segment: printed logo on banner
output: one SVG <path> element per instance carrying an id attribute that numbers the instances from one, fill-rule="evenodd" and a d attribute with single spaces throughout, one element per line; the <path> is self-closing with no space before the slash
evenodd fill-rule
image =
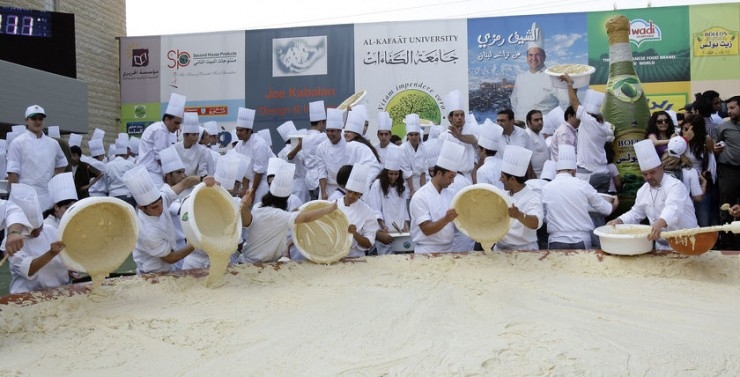
<path id="1" fill-rule="evenodd" d="M 144 67 L 148 66 L 149 62 L 149 49 L 143 48 L 145 49 L 132 49 L 132 59 L 131 63 L 132 67 Z"/>
<path id="2" fill-rule="evenodd" d="M 738 36 L 739 32 L 735 30 L 731 30 L 723 27 L 715 26 L 694 34 L 692 43 L 693 43 L 694 56 L 700 57 L 703 56 L 721 56 L 738 55 L 739 49 Z"/>
<path id="3" fill-rule="evenodd" d="M 173 50 L 169 50 L 167 53 L 167 59 L 170 61 L 167 65 L 168 68 L 173 68 L 177 69 L 188 66 L 190 63 L 191 58 L 190 54 L 186 51 L 182 51 L 178 49 Z"/>
<path id="4" fill-rule="evenodd" d="M 324 75 L 328 72 L 327 68 L 328 64 L 327 51 L 327 40 L 326 36 L 315 36 L 311 37 L 291 38 L 281 38 L 273 39 L 273 77 Z"/>
<path id="5" fill-rule="evenodd" d="M 662 33 L 660 27 L 651 20 L 647 21 L 640 19 L 635 19 L 630 21 L 630 27 L 629 36 L 630 42 L 634 43 L 638 48 L 643 42 L 656 41 L 662 41 Z"/>

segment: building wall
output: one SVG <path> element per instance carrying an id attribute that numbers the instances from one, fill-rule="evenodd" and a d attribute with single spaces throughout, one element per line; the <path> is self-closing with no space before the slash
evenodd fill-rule
<path id="1" fill-rule="evenodd" d="M 2 6 L 70 13 L 75 14 L 76 44 L 77 78 L 88 83 L 88 115 L 89 123 L 87 127 L 89 134 L 83 138 L 86 142 L 95 127 L 100 128 L 106 131 L 105 139 L 106 151 L 109 143 L 114 142 L 119 130 L 119 118 L 120 104 L 118 42 L 117 37 L 126 36 L 126 11 L 125 0 L 0 0 Z"/>

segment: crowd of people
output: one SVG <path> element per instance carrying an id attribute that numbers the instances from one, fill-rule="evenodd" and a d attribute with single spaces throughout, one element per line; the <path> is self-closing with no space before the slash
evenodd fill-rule
<path id="1" fill-rule="evenodd" d="M 684 113 L 657 111 L 651 115 L 644 139 L 634 145 L 644 182 L 628 212 L 619 213 L 620 176 L 609 154 L 614 131 L 599 112 L 604 94 L 589 90 L 580 99 L 567 73 L 559 78 L 568 85 L 569 106 L 548 111 L 528 110 L 525 125 L 518 125 L 511 109 L 500 110 L 495 120 L 478 124 L 474 116 L 465 112 L 459 91 L 452 91 L 443 98 L 449 125 L 433 125 L 424 133 L 418 113 L 405 115 L 405 137 L 400 145 L 392 142 L 392 120 L 387 112 L 377 113 L 377 144 L 370 143 L 367 131 L 370 119 L 363 104 L 344 110 L 326 108 L 323 101 L 309 102 L 309 128 L 299 130 L 291 120 L 275 128 L 286 145 L 275 155 L 268 137 L 253 131 L 255 110 L 239 107 L 235 130 L 236 140 L 225 153 L 217 141 L 222 128 L 215 122 L 200 123 L 196 112 L 185 112 L 186 97 L 173 93 L 161 120 L 147 127 L 139 139 L 121 133 L 105 154 L 102 130 L 96 129 L 88 142 L 89 156 L 82 154 L 82 136 L 71 134 L 65 142 L 56 127 L 44 127 L 45 110 L 36 104 L 26 109 L 24 126 L 16 126 L 2 144 L 3 172 L 10 186 L 9 200 L 0 202 L 5 237 L 1 248 L 11 263 L 11 293 L 60 286 L 76 276 L 57 256 L 64 247 L 56 230 L 66 209 L 77 200 L 91 196 L 114 196 L 136 207 L 140 230 L 133 255 L 138 273 L 167 272 L 177 269 L 205 268 L 210 264 L 207 254 L 189 244 L 180 225 L 179 212 L 182 202 L 196 184 L 220 185 L 230 193 L 243 224 L 241 243 L 235 247 L 232 263 L 274 262 L 283 258 L 304 259 L 291 238 L 289 225 L 312 221 L 338 209 L 349 219 L 350 257 L 389 254 L 394 237 L 409 233 L 416 253 L 465 252 L 483 248 L 454 225 L 458 212 L 450 205 L 455 194 L 474 183 L 486 183 L 499 188 L 510 201 L 510 231 L 492 247 L 497 250 L 584 249 L 600 247 L 593 228 L 606 224 L 649 222 L 657 250 L 670 248 L 661 237 L 662 231 L 725 223 L 740 214 L 740 96 L 726 99 L 726 114 L 716 91 L 700 93 Z M 333 205 L 310 211 L 298 211 L 302 204 L 319 199 L 331 201 Z M 740 249 L 734 236 L 726 233 L 715 247 Z M 723 203 L 730 203 L 731 209 L 719 211 Z"/>

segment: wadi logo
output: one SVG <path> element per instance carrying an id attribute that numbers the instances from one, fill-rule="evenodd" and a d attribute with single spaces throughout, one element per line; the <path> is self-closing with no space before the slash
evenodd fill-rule
<path id="1" fill-rule="evenodd" d="M 643 42 L 656 41 L 662 41 L 662 33 L 660 27 L 651 20 L 647 21 L 640 19 L 630 20 L 629 40 L 639 47 Z"/>
<path id="2" fill-rule="evenodd" d="M 131 63 L 132 67 L 144 67 L 148 66 L 149 62 L 149 49 L 132 49 L 132 59 Z"/>

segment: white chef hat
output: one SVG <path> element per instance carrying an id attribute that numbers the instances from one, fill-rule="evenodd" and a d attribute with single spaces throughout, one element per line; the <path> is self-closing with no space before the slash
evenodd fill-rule
<path id="1" fill-rule="evenodd" d="M 387 147 L 387 151 L 384 157 L 384 169 L 396 171 L 401 170 L 401 160 L 402 158 L 401 153 L 401 149 L 396 146 L 390 145 Z"/>
<path id="2" fill-rule="evenodd" d="M 269 191 L 276 197 L 289 197 L 293 190 L 293 179 L 295 172 L 295 164 L 284 162 L 276 173 L 270 185 Z"/>
<path id="3" fill-rule="evenodd" d="M 633 144 L 635 152 L 636 153 L 639 165 L 641 171 L 646 171 L 657 167 L 661 165 L 661 160 L 657 153 L 653 144 L 651 140 L 646 139 Z"/>
<path id="4" fill-rule="evenodd" d="M 478 145 L 483 148 L 493 151 L 498 151 L 499 144 L 499 140 L 503 132 L 503 128 L 497 124 L 493 123 L 490 119 L 486 118 L 483 125 L 479 128 L 479 132 Z"/>
<path id="5" fill-rule="evenodd" d="M 131 193 L 134 199 L 139 206 L 145 206 L 151 204 L 160 198 L 161 194 L 144 165 L 136 165 L 134 168 L 130 169 L 123 175 L 122 180 Z"/>
<path id="6" fill-rule="evenodd" d="M 128 153 L 128 147 L 129 143 L 128 139 L 118 138 L 114 144 L 114 155 L 127 155 Z"/>
<path id="7" fill-rule="evenodd" d="M 433 125 L 430 129 L 428 139 L 435 139 L 439 137 L 444 131 L 444 126 L 438 125 Z"/>
<path id="8" fill-rule="evenodd" d="M 388 112 L 382 111 L 378 113 L 377 117 L 378 123 L 378 131 L 391 131 L 392 129 L 392 120 Z"/>
<path id="9" fill-rule="evenodd" d="M 82 139 L 82 135 L 81 135 L 74 133 L 70 133 L 69 136 L 68 140 L 68 144 L 71 146 L 76 146 L 81 147 Z"/>
<path id="10" fill-rule="evenodd" d="M 369 121 L 369 118 L 367 109 L 366 105 L 362 104 L 357 104 L 359 105 L 352 106 L 351 111 L 357 112 L 361 117 L 364 124 L 364 121 Z"/>
<path id="11" fill-rule="evenodd" d="M 459 170 L 464 154 L 464 146 L 458 144 L 447 140 L 445 140 L 442 145 L 435 165 L 450 171 L 455 171 Z"/>
<path id="12" fill-rule="evenodd" d="M 370 170 L 370 166 L 361 164 L 354 164 L 351 172 L 345 187 L 347 190 L 352 191 L 359 193 L 364 194 L 367 188 L 367 180 Z"/>
<path id="13" fill-rule="evenodd" d="M 126 143 L 127 144 L 129 139 L 129 135 L 126 133 L 118 133 L 116 140 L 121 140 L 121 141 Z"/>
<path id="14" fill-rule="evenodd" d="M 557 163 L 554 161 L 548 159 L 544 162 L 540 177 L 541 179 L 550 181 L 554 179 L 557 173 Z"/>
<path id="15" fill-rule="evenodd" d="M 238 112 L 236 123 L 236 128 L 245 128 L 252 129 L 254 124 L 255 116 L 256 111 L 255 110 L 242 107 L 239 107 Z"/>
<path id="16" fill-rule="evenodd" d="M 197 112 L 185 112 L 183 117 L 183 121 L 181 127 L 182 133 L 199 133 L 199 118 Z"/>
<path id="17" fill-rule="evenodd" d="M 274 175 L 278 172 L 283 164 L 288 163 L 280 158 L 275 157 L 271 157 L 268 161 L 268 165 L 266 171 L 265 177 L 270 177 L 268 176 Z"/>
<path id="18" fill-rule="evenodd" d="M 242 160 L 232 153 L 228 153 L 218 157 L 216 164 L 214 175 L 214 179 L 221 184 L 221 186 L 228 190 L 232 190 L 236 181 L 241 181 L 244 176 L 240 169 L 241 163 Z"/>
<path id="19" fill-rule="evenodd" d="M 527 171 L 532 153 L 530 150 L 519 146 L 510 144 L 505 147 L 503 155 L 503 159 L 501 167 L 501 171 L 510 175 L 520 177 L 524 177 Z"/>
<path id="20" fill-rule="evenodd" d="M 133 154 L 138 155 L 139 151 L 139 143 L 140 139 L 138 137 L 132 136 L 129 140 L 129 144 L 128 146 Z"/>
<path id="21" fill-rule="evenodd" d="M 57 138 L 61 138 L 60 129 L 60 127 L 58 126 L 48 126 L 47 129 L 48 137 Z"/>
<path id="22" fill-rule="evenodd" d="M 582 104 L 586 112 L 593 114 L 601 114 L 601 106 L 604 100 L 605 96 L 603 92 L 596 91 L 591 89 L 588 89 L 585 94 Z"/>
<path id="23" fill-rule="evenodd" d="M 406 126 L 406 134 L 413 133 L 421 133 L 420 123 L 420 119 L 418 114 L 413 113 L 405 115 L 404 122 Z"/>
<path id="24" fill-rule="evenodd" d="M 42 115 L 46 118 L 45 110 L 41 107 L 38 105 L 32 105 L 28 107 L 27 108 L 25 112 L 25 118 L 28 118 L 37 115 Z"/>
<path id="25" fill-rule="evenodd" d="M 557 170 L 576 170 L 577 168 L 576 150 L 572 145 L 564 144 L 560 144 L 558 147 L 558 153 Z"/>
<path id="26" fill-rule="evenodd" d="M 440 154 L 442 143 L 442 139 L 434 139 L 428 140 L 424 143 L 425 151 L 427 155 L 427 168 L 430 169 L 434 167 L 437 163 Z"/>
<path id="27" fill-rule="evenodd" d="M 365 121 L 361 113 L 353 109 L 349 111 L 346 122 L 345 131 L 353 132 L 359 135 L 363 134 L 364 123 Z"/>
<path id="28" fill-rule="evenodd" d="M 108 159 L 109 161 L 115 158 L 115 156 L 117 153 L 117 148 L 115 140 L 114 142 L 108 144 Z"/>
<path id="29" fill-rule="evenodd" d="M 218 122 L 214 121 L 204 122 L 204 127 L 208 135 L 214 136 L 218 136 L 219 132 Z"/>
<path id="30" fill-rule="evenodd" d="M 686 151 L 688 147 L 687 141 L 681 136 L 675 136 L 670 139 L 666 149 L 666 151 L 670 156 L 675 157 L 681 157 Z"/>
<path id="31" fill-rule="evenodd" d="M 105 151 L 103 141 L 102 139 L 92 139 L 88 141 L 88 147 L 90 151 L 91 156 L 94 157 L 105 155 Z"/>
<path id="32" fill-rule="evenodd" d="M 277 127 L 277 131 L 285 143 L 289 140 L 291 135 L 293 135 L 297 133 L 297 129 L 292 121 L 287 121 Z"/>
<path id="33" fill-rule="evenodd" d="M 184 169 L 184 165 L 181 158 L 178 153 L 174 146 L 169 147 L 159 152 L 160 162 L 161 160 L 162 169 L 164 174 L 170 173 L 179 170 Z"/>
<path id="34" fill-rule="evenodd" d="M 105 133 L 105 131 L 99 128 L 95 128 L 92 135 L 90 139 L 93 140 L 100 140 L 104 139 Z"/>
<path id="35" fill-rule="evenodd" d="M 66 172 L 55 175 L 51 178 L 48 184 L 48 190 L 51 196 L 52 202 L 56 204 L 66 200 L 78 200 L 77 190 L 76 189 L 72 172 Z"/>
<path id="36" fill-rule="evenodd" d="M 171 93 L 169 101 L 166 108 L 165 113 L 177 117 L 183 117 L 186 100 L 185 96 L 175 93 Z"/>
<path id="37" fill-rule="evenodd" d="M 269 147 L 272 147 L 272 141 L 271 134 L 269 129 L 262 129 L 257 132 L 257 135 L 261 137 L 266 143 Z"/>
<path id="38" fill-rule="evenodd" d="M 526 46 L 528 50 L 532 48 L 541 48 L 544 52 L 545 40 L 544 35 L 541 28 L 535 23 L 533 23 L 531 28 L 534 33 L 534 40 L 528 41 Z"/>
<path id="39" fill-rule="evenodd" d="M 543 128 L 542 133 L 549 135 L 553 135 L 555 131 L 558 127 L 564 123 L 564 111 L 561 107 L 556 107 L 546 114 L 543 119 Z"/>
<path id="40" fill-rule="evenodd" d="M 42 211 L 36 190 L 32 186 L 21 183 L 12 183 L 9 198 L 9 200 L 13 202 L 20 207 L 32 228 L 33 229 L 37 229 L 41 227 L 43 223 Z"/>
<path id="41" fill-rule="evenodd" d="M 342 129 L 344 125 L 344 111 L 339 109 L 331 108 L 327 110 L 326 129 Z"/>
<path id="42" fill-rule="evenodd" d="M 311 122 L 321 121 L 327 119 L 327 115 L 323 99 L 319 101 L 309 102 L 309 118 Z"/>
<path id="43" fill-rule="evenodd" d="M 459 90 L 453 90 L 446 95 L 444 99 L 444 103 L 447 111 L 450 112 L 458 110 L 464 110 L 462 104 L 461 98 Z"/>

